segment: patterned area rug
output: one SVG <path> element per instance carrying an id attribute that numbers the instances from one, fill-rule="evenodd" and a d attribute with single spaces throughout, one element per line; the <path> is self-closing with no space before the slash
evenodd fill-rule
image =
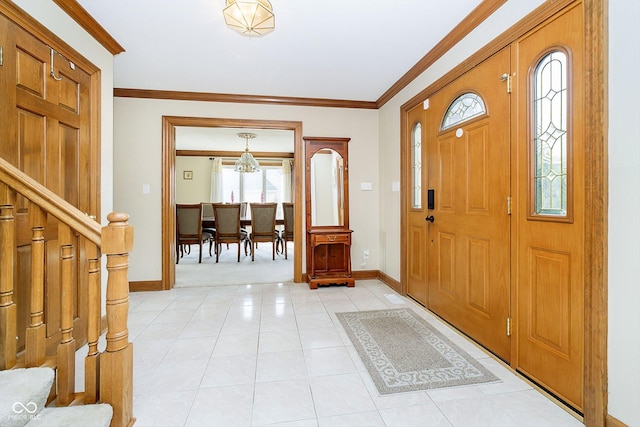
<path id="1" fill-rule="evenodd" d="M 336 313 L 373 380 L 380 394 L 386 394 L 500 381 L 497 377 L 408 308 L 370 311 Z"/>

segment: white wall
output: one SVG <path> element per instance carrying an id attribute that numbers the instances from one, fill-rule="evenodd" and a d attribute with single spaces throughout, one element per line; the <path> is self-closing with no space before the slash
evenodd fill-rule
<path id="1" fill-rule="evenodd" d="M 631 426 L 640 426 L 640 141 L 640 80 L 640 1 L 609 0 L 609 148 L 609 256 L 608 260 L 609 334 L 608 358 L 609 368 L 609 414 Z"/>
<path id="2" fill-rule="evenodd" d="M 162 115 L 177 116 L 228 118 L 265 120 L 303 121 L 303 136 L 349 137 L 350 181 L 350 227 L 354 230 L 352 252 L 354 270 L 379 270 L 378 240 L 375 231 L 379 226 L 379 213 L 370 207 L 379 205 L 378 172 L 378 141 L 377 110 L 233 104 L 203 102 L 154 100 L 126 98 L 115 98 L 114 156 L 118 160 L 114 167 L 115 209 L 131 214 L 130 222 L 135 228 L 135 248 L 130 259 L 129 280 L 134 281 L 159 280 L 161 276 L 161 121 Z M 360 191 L 360 182 L 372 182 L 373 191 Z M 365 249 L 370 250 L 370 259 L 362 266 L 362 254 Z M 150 194 L 142 194 L 143 184 L 150 184 Z"/>
<path id="3" fill-rule="evenodd" d="M 211 177 L 212 161 L 208 157 L 192 156 L 177 156 L 175 165 L 176 177 L 176 203 L 185 204 L 191 204 L 210 201 L 211 189 Z M 192 180 L 184 179 L 184 171 L 192 171 Z"/>

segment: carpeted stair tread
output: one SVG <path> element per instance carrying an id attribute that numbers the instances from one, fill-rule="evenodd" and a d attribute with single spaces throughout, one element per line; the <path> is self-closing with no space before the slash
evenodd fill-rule
<path id="1" fill-rule="evenodd" d="M 32 415 L 43 409 L 51 389 L 54 379 L 54 371 L 50 368 L 20 368 L 0 371 L 0 424 L 4 427 L 19 427 L 23 426 L 31 419 Z"/>
<path id="2" fill-rule="evenodd" d="M 108 404 L 91 404 L 87 405 L 64 407 L 49 407 L 45 408 L 34 418 L 30 422 L 26 424 L 26 427 L 108 427 L 112 418 L 113 412 L 112 407 Z"/>

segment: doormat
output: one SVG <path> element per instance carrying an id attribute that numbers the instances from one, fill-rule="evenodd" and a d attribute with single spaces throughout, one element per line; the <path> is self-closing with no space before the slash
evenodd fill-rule
<path id="1" fill-rule="evenodd" d="M 336 313 L 375 384 L 380 394 L 388 394 L 501 381 L 496 376 L 411 310 L 407 309 L 390 309 L 367 311 Z"/>

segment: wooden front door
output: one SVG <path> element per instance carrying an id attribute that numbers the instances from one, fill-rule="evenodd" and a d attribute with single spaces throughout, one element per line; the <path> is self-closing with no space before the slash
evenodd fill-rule
<path id="1" fill-rule="evenodd" d="M 585 166 L 587 148 L 584 134 L 585 100 L 584 13 L 582 3 L 575 3 L 564 9 L 431 96 L 424 121 L 425 160 L 428 177 L 425 187 L 435 190 L 434 221 L 428 225 L 427 260 L 428 285 L 426 306 L 530 378 L 580 412 L 584 411 L 585 371 L 585 298 L 589 298 L 585 284 L 585 260 L 588 254 L 585 214 L 589 180 Z M 449 119 L 445 112 L 466 94 L 467 98 Z M 414 110 L 422 109 L 422 104 L 406 112 L 407 124 L 414 121 Z M 404 146 L 411 147 L 410 133 L 405 131 Z M 409 165 L 409 150 L 405 147 L 403 158 Z M 405 262 L 406 269 L 420 260 L 412 259 Z M 411 242 L 412 234 L 408 226 L 404 237 Z M 411 295 L 411 274 L 409 270 L 407 291 Z M 455 121 L 460 122 L 447 128 L 448 120 Z M 413 251 L 409 250 L 406 257 L 413 258 Z"/>
<path id="2" fill-rule="evenodd" d="M 583 78 L 584 74 L 582 8 L 580 4 L 516 42 L 517 59 L 514 63 L 517 112 L 514 125 L 514 181 L 516 200 L 513 217 L 516 225 L 514 266 L 516 323 L 515 368 L 540 383 L 580 411 L 583 406 L 584 332 L 585 181 L 585 148 L 583 130 L 584 91 Z"/>
<path id="3" fill-rule="evenodd" d="M 410 142 L 406 158 L 410 158 L 411 167 L 406 169 L 410 192 L 407 202 L 408 221 L 407 228 L 407 249 L 409 255 L 405 257 L 407 276 L 407 294 L 420 303 L 426 306 L 428 297 L 427 286 L 427 223 L 425 219 L 428 215 L 426 196 L 426 169 L 423 165 L 424 151 L 424 106 L 420 104 L 408 112 L 407 122 L 406 137 Z"/>
<path id="4" fill-rule="evenodd" d="M 0 43 L 3 47 L 3 63 L 0 69 L 0 110 L 2 114 L 0 133 L 5 138 L 0 146 L 1 156 L 88 215 L 97 215 L 98 195 L 91 192 L 99 176 L 99 168 L 92 161 L 90 142 L 90 75 L 72 62 L 4 17 L 0 15 Z M 62 291 L 59 272 L 60 244 L 73 245 L 74 275 L 73 301 L 74 319 L 74 337 L 81 344 L 86 341 L 86 297 L 87 267 L 79 268 L 87 263 L 84 240 L 76 235 L 69 235 L 63 227 L 61 231 L 55 217 L 40 218 L 25 198 L 18 198 L 15 215 L 17 227 L 17 261 L 15 292 L 15 300 L 18 306 L 18 349 L 24 348 L 24 330 L 29 325 L 30 277 L 32 226 L 36 223 L 44 225 L 46 274 L 45 283 L 46 303 L 44 313 L 47 330 L 47 354 L 54 354 L 60 335 L 60 299 Z"/>
<path id="5" fill-rule="evenodd" d="M 433 222 L 429 223 L 428 244 L 428 308 L 452 323 L 505 361 L 510 361 L 510 341 L 507 331 L 507 324 L 510 313 L 510 220 L 508 209 L 510 190 L 510 105 L 506 82 L 500 81 L 500 76 L 510 71 L 510 50 L 505 48 L 438 92 L 430 98 L 427 113 L 427 139 L 428 187 L 434 190 Z"/>

